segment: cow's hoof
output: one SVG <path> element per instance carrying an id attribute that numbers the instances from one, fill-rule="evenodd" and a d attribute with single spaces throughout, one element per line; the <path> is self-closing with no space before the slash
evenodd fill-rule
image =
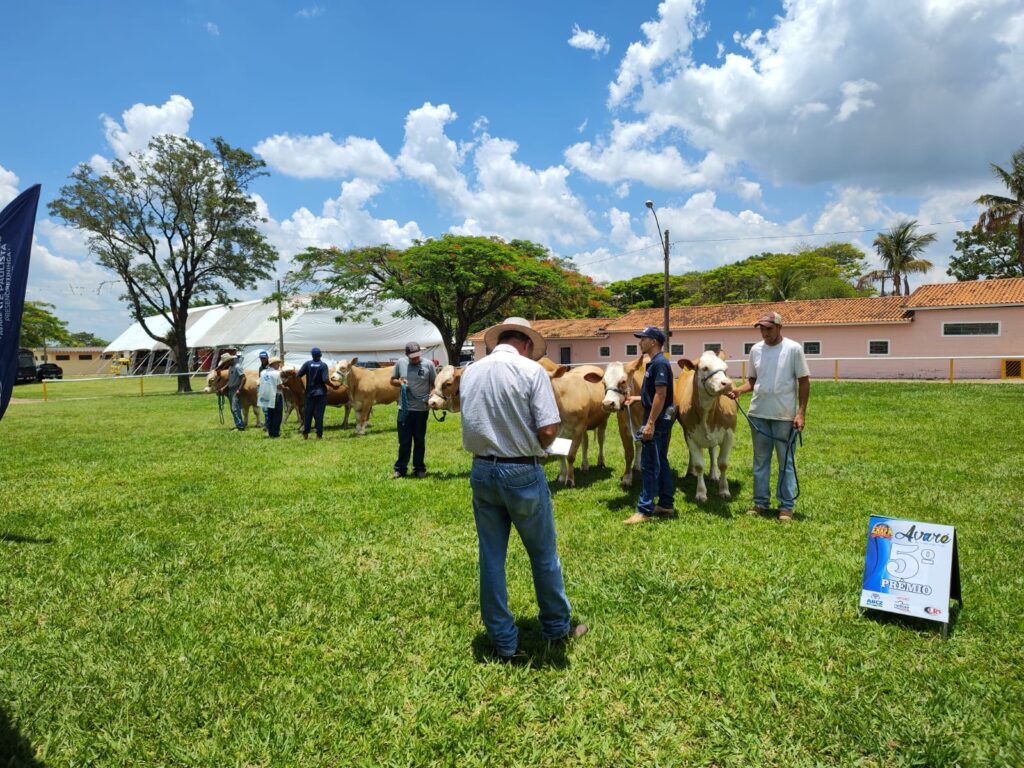
<path id="1" fill-rule="evenodd" d="M 704 494 L 698 493 L 695 497 L 695 501 L 699 503 L 703 503 L 707 501 L 707 497 L 706 493 Z"/>
<path id="2" fill-rule="evenodd" d="M 727 500 L 731 499 L 731 493 L 728 491 L 720 491 L 720 497 Z"/>
<path id="3" fill-rule="evenodd" d="M 630 488 L 632 484 L 631 478 L 622 477 L 619 482 L 621 488 L 626 489 Z"/>

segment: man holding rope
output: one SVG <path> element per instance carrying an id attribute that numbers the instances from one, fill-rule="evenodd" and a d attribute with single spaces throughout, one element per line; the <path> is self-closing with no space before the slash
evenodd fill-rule
<path id="1" fill-rule="evenodd" d="M 436 369 L 432 361 L 423 361 L 420 345 L 410 341 L 405 348 L 405 356 L 399 359 L 392 370 L 391 385 L 401 388 L 397 426 L 399 447 L 397 460 L 393 468 L 393 479 L 406 477 L 411 453 L 415 477 L 422 478 L 426 476 L 425 455 L 425 436 L 429 411 L 426 405 L 436 377 Z"/>
<path id="2" fill-rule="evenodd" d="M 772 451 L 776 453 L 779 476 L 777 492 L 779 522 L 790 522 L 793 518 L 796 494 L 795 453 L 797 433 L 803 431 L 810 388 L 810 372 L 801 344 L 782 336 L 783 318 L 778 312 L 771 312 L 761 317 L 755 324 L 762 336 L 762 341 L 754 345 L 749 354 L 748 381 L 727 395 L 735 400 L 744 393 L 754 391 L 747 414 L 753 440 L 753 507 L 748 514 L 763 515 L 768 511 L 771 498 L 770 484 Z"/>

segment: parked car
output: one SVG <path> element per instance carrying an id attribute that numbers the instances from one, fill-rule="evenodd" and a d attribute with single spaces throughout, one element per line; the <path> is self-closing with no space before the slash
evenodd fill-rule
<path id="1" fill-rule="evenodd" d="M 16 383 L 26 382 L 24 381 L 32 382 L 36 381 L 37 373 L 31 349 L 19 348 L 16 378 Z"/>
<path id="2" fill-rule="evenodd" d="M 45 379 L 63 379 L 63 371 L 61 367 L 54 363 L 43 363 L 38 366 L 36 370 L 36 377 L 37 381 L 41 381 Z"/>

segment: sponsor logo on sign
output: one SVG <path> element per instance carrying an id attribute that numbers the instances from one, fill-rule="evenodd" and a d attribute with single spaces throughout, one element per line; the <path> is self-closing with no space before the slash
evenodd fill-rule
<path id="1" fill-rule="evenodd" d="M 888 524 L 882 523 L 876 523 L 872 528 L 870 534 L 871 538 L 880 538 L 891 539 L 893 535 L 892 529 Z"/>
<path id="2" fill-rule="evenodd" d="M 927 614 L 932 615 L 938 615 L 942 613 L 942 609 L 941 608 L 929 606 L 924 609 Z"/>
<path id="3" fill-rule="evenodd" d="M 868 606 L 881 608 L 885 605 L 882 600 L 875 598 L 869 598 L 865 601 Z"/>
<path id="4" fill-rule="evenodd" d="M 908 603 L 898 600 L 893 603 L 893 609 L 898 611 L 910 613 L 910 606 Z"/>
<path id="5" fill-rule="evenodd" d="M 916 524 L 905 531 L 900 531 L 896 533 L 895 537 L 902 540 L 925 543 L 938 544 L 947 544 L 951 542 L 951 537 L 947 534 L 922 530 L 918 530 Z"/>

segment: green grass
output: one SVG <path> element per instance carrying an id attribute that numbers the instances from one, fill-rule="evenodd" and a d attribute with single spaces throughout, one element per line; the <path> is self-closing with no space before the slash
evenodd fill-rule
<path id="1" fill-rule="evenodd" d="M 617 489 L 622 447 L 609 434 L 609 468 L 578 475 L 579 489 L 552 488 L 567 589 L 577 618 L 591 624 L 591 633 L 567 650 L 548 650 L 540 638 L 528 561 L 517 540 L 510 548 L 510 595 L 530 664 L 511 668 L 491 662 L 478 614 L 476 539 L 458 416 L 429 425 L 426 480 L 389 480 L 395 449 L 394 406 L 376 410 L 369 436 L 356 439 L 333 410 L 324 442 L 301 441 L 289 423 L 283 440 L 267 441 L 258 430 L 238 434 L 219 424 L 213 397 L 119 397 L 11 405 L 0 427 L 0 765 L 278 766 L 630 766 L 923 766 L 1024 765 L 1024 638 L 1023 388 L 1000 386 L 815 382 L 804 449 L 798 455 L 802 492 L 794 524 L 743 516 L 751 501 L 749 435 L 741 429 L 730 475 L 735 500 L 693 505 L 694 479 L 681 480 L 680 519 L 636 528 L 621 526 L 637 496 Z M 965 604 L 945 642 L 933 624 L 857 614 L 867 516 L 876 512 L 957 526 Z M 674 465 L 686 468 L 680 434 L 673 441 Z"/>

